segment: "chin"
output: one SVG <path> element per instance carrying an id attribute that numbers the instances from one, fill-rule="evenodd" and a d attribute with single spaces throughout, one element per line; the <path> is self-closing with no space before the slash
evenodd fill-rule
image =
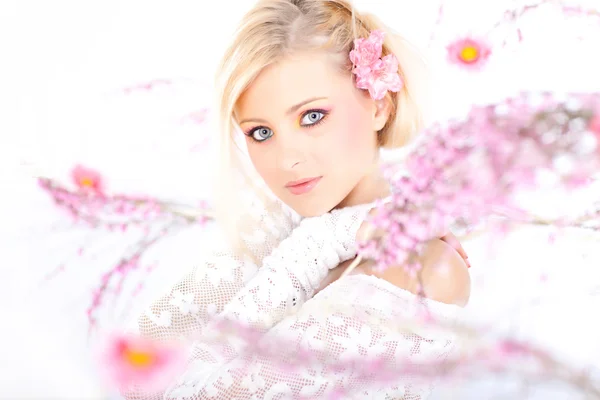
<path id="1" fill-rule="evenodd" d="M 302 208 L 303 209 L 294 208 L 294 211 L 304 218 L 321 216 L 330 211 L 331 210 L 323 209 L 309 209 L 309 210 Z"/>
<path id="2" fill-rule="evenodd" d="M 329 212 L 337 206 L 342 200 L 332 199 L 325 199 L 317 196 L 313 199 L 307 199 L 303 201 L 299 198 L 292 201 L 285 201 L 290 199 L 281 200 L 289 207 L 302 217 L 304 218 L 320 216 Z"/>

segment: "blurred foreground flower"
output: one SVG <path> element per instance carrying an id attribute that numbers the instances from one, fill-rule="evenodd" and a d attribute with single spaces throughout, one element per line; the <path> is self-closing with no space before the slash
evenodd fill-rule
<path id="1" fill-rule="evenodd" d="M 103 349 L 102 360 L 103 371 L 109 385 L 120 390 L 126 390 L 137 387 L 148 393 L 163 391 L 185 369 L 186 361 L 186 352 L 182 346 L 171 343 L 165 343 L 151 340 L 146 338 L 130 335 L 114 335 L 108 339 Z"/>
<path id="2" fill-rule="evenodd" d="M 93 229 L 104 229 L 110 232 L 122 233 L 133 230 L 142 236 L 111 268 L 103 273 L 98 287 L 93 291 L 91 303 L 87 311 L 91 329 L 96 328 L 97 319 L 96 314 L 100 306 L 106 303 L 106 295 L 120 296 L 126 280 L 133 270 L 148 274 L 157 264 L 142 266 L 140 260 L 146 252 L 164 238 L 183 229 L 199 225 L 203 226 L 212 220 L 212 214 L 208 205 L 204 200 L 189 206 L 159 199 L 151 196 L 140 196 L 117 193 L 108 193 L 90 192 L 88 188 L 102 188 L 101 174 L 77 165 L 73 170 L 81 183 L 76 190 L 67 187 L 54 180 L 46 178 L 39 178 L 38 183 L 43 190 L 50 195 L 56 205 L 67 212 L 74 222 Z M 67 268 L 62 264 L 46 275 L 54 278 Z M 134 291 L 134 297 L 145 284 L 141 280 Z M 85 252 L 79 247 L 77 254 L 81 255 Z M 95 186 L 89 182 L 97 182 Z"/>
<path id="3" fill-rule="evenodd" d="M 485 40 L 471 37 L 472 38 L 462 38 L 450 43 L 447 47 L 448 55 L 448 59 L 450 63 L 473 70 L 479 70 L 485 65 L 491 53 L 491 48 Z"/>
<path id="4" fill-rule="evenodd" d="M 376 230 L 388 233 L 383 237 L 370 240 L 362 246 L 361 255 L 377 261 L 381 268 L 394 265 L 404 265 L 411 271 L 420 269 L 417 260 L 425 243 L 453 226 L 458 227 L 474 226 L 491 216 L 498 215 L 514 220 L 529 221 L 527 213 L 522 211 L 516 197 L 519 191 L 536 189 L 540 174 L 552 176 L 558 189 L 572 190 L 591 183 L 600 170 L 600 142 L 598 138 L 600 111 L 600 93 L 572 94 L 565 97 L 548 93 L 525 93 L 496 104 L 474 107 L 464 120 L 438 124 L 425 131 L 421 137 L 422 143 L 408 155 L 405 165 L 400 168 L 397 164 L 388 165 L 385 171 L 393 189 L 392 201 L 379 206 L 372 221 Z M 560 226 L 569 226 L 569 220 L 555 222 Z"/>
<path id="5" fill-rule="evenodd" d="M 594 134 L 599 145 L 598 146 L 598 151 L 600 151 L 600 109 L 596 110 L 595 114 L 590 120 L 588 125 L 588 129 Z"/>
<path id="6" fill-rule="evenodd" d="M 92 169 L 85 167 L 81 165 L 76 165 L 73 169 L 71 173 L 72 178 L 77 187 L 80 191 L 85 192 L 92 194 L 99 195 L 104 195 L 104 183 L 102 177 L 100 173 Z"/>

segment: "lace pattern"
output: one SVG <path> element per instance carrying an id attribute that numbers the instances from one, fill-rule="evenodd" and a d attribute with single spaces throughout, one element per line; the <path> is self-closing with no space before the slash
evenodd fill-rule
<path id="1" fill-rule="evenodd" d="M 398 321 L 416 315 L 419 307 L 426 305 L 439 317 L 450 318 L 458 308 L 424 300 L 418 302 L 415 296 L 380 279 L 364 276 L 349 276 L 329 286 L 314 296 L 314 292 L 329 270 L 356 255 L 356 232 L 372 204 L 334 211 L 323 216 L 300 221 L 292 216 L 272 222 L 268 214 L 261 215 L 262 227 L 270 226 L 268 233 L 252 235 L 247 245 L 268 250 L 262 252 L 258 250 L 253 255 L 263 264 L 260 268 L 249 259 L 242 259 L 229 252 L 217 252 L 203 265 L 193 269 L 139 318 L 139 333 L 160 340 L 176 339 L 192 341 L 189 365 L 185 373 L 164 393 L 151 394 L 137 388 L 124 393 L 127 399 L 291 399 L 320 398 L 343 388 L 354 398 L 397 398 L 424 399 L 431 386 L 430 382 L 419 382 L 407 372 L 403 382 L 379 383 L 369 375 L 374 373 L 356 367 L 376 357 L 383 357 L 386 365 L 400 368 L 409 360 L 442 360 L 452 347 L 450 334 L 423 330 L 408 333 L 397 330 Z M 231 336 L 219 341 L 212 340 L 218 320 L 234 320 L 262 330 L 266 334 L 260 348 L 268 348 L 285 339 L 285 346 L 278 346 L 276 359 L 245 350 L 245 342 Z M 294 367 L 298 362 L 298 354 L 314 355 L 309 367 Z"/>
<path id="2" fill-rule="evenodd" d="M 216 370 L 207 363 L 207 352 L 202 343 L 195 346 L 194 353 L 195 358 L 186 374 L 167 394 L 168 399 L 320 399 L 341 391 L 343 398 L 372 399 L 426 399 L 432 389 L 432 382 L 420 379 L 415 368 L 410 368 L 410 363 L 430 363 L 434 368 L 443 368 L 443 361 L 453 348 L 453 334 L 448 331 L 412 327 L 409 332 L 401 330 L 402 322 L 418 317 L 425 307 L 438 320 L 451 323 L 461 308 L 426 300 L 419 300 L 412 294 L 377 278 L 363 275 L 353 275 L 334 283 L 305 303 L 297 313 L 287 316 L 269 331 L 262 344 L 268 348 L 285 341 L 286 346 L 277 346 L 278 358 L 255 355 L 243 355 L 226 363 Z M 401 381 L 386 382 L 380 372 L 385 368 L 405 371 Z M 314 355 L 308 367 L 302 355 Z M 383 363 L 371 364 L 376 359 Z M 434 376 L 434 370 L 425 375 Z"/>

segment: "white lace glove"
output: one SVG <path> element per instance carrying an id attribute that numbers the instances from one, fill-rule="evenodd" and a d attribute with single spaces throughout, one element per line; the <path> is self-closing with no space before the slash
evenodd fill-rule
<path id="1" fill-rule="evenodd" d="M 226 400 L 278 399 L 303 400 L 327 399 L 337 390 L 344 390 L 343 398 L 364 399 L 427 399 L 436 376 L 444 366 L 444 361 L 454 349 L 455 333 L 449 328 L 461 310 L 458 306 L 444 304 L 418 297 L 381 279 L 364 275 L 354 275 L 337 281 L 306 302 L 298 312 L 288 316 L 271 328 L 262 339 L 262 345 L 275 351 L 275 357 L 253 352 L 244 353 L 216 369 L 208 361 L 215 355 L 197 350 L 194 354 L 196 358 L 180 381 L 166 393 L 165 400 L 197 400 L 201 399 Z M 419 323 L 425 307 L 442 325 L 438 328 Z M 396 372 L 396 377 L 390 380 L 380 373 L 386 370 Z M 369 366 L 375 359 L 380 360 L 376 369 Z M 308 351 L 312 356 L 311 362 L 307 362 L 305 355 Z M 202 378 L 212 371 L 209 379 Z"/>
<path id="2" fill-rule="evenodd" d="M 292 311 L 299 308 L 305 301 L 312 297 L 330 270 L 357 255 L 356 234 L 374 203 L 334 210 L 321 216 L 305 218 L 295 230 L 274 249 L 271 255 L 264 258 L 262 266 L 258 273 L 231 301 L 224 309 L 221 317 L 236 320 L 257 327 L 268 329 Z"/>
<path id="3" fill-rule="evenodd" d="M 179 340 L 190 341 L 192 337 L 199 337 L 211 319 L 220 314 L 233 297 L 258 273 L 262 260 L 272 252 L 300 223 L 300 217 L 284 208 L 266 209 L 261 201 L 249 199 L 253 214 L 259 226 L 250 236 L 243 238 L 250 253 L 245 257 L 239 256 L 224 244 L 214 243 L 221 248 L 212 252 L 203 263 L 193 266 L 183 277 L 170 287 L 138 315 L 136 327 L 129 327 L 128 331 L 159 341 Z M 162 393 L 150 393 L 139 387 L 123 389 L 122 395 L 129 400 L 162 400 Z"/>
<path id="4" fill-rule="evenodd" d="M 226 305 L 257 273 L 262 262 L 300 223 L 302 217 L 282 206 L 272 205 L 268 208 L 258 199 L 251 196 L 243 198 L 249 205 L 256 223 L 256 229 L 249 235 L 243 238 L 249 254 L 241 255 L 231 250 L 227 244 L 216 241 L 212 244 L 217 246 L 202 263 L 193 266 L 185 275 L 151 303 L 143 312 L 138 314 L 136 327 L 128 329 L 149 338 L 161 341 L 176 339 L 189 340 L 191 336 L 200 334 L 211 318 L 221 313 Z"/>
<path id="5" fill-rule="evenodd" d="M 194 343 L 189 371 L 184 375 L 193 377 L 187 389 L 180 385 L 176 396 L 193 396 L 197 394 L 195 388 L 202 388 L 205 382 L 215 375 L 229 362 L 242 354 L 248 342 L 230 336 L 220 337 L 219 321 L 223 319 L 246 325 L 264 332 L 302 306 L 306 300 L 310 299 L 330 269 L 337 267 L 341 263 L 357 255 L 356 234 L 374 203 L 335 210 L 318 217 L 305 218 L 295 230 L 274 249 L 272 254 L 264 258 L 263 265 L 255 276 L 225 307 L 222 313 L 204 331 L 204 335 Z"/>

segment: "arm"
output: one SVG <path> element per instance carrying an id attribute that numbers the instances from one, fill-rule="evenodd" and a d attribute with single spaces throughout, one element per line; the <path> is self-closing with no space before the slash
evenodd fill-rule
<path id="1" fill-rule="evenodd" d="M 140 335 L 159 341 L 166 341 L 179 340 L 185 343 L 190 341 L 193 336 L 200 334 L 205 330 L 211 318 L 217 313 L 221 312 L 227 303 L 243 288 L 244 284 L 258 272 L 258 267 L 249 260 L 242 260 L 235 256 L 233 252 L 225 251 L 213 253 L 202 265 L 196 266 L 164 294 L 154 301 L 138 319 L 137 330 Z M 147 388 L 137 385 L 121 389 L 121 393 L 126 400 L 163 400 L 163 393 L 145 390 Z"/>
<path id="2" fill-rule="evenodd" d="M 253 233 L 246 238 L 244 244 L 248 247 L 249 255 L 242 257 L 226 247 L 211 254 L 203 264 L 195 266 L 175 284 L 153 302 L 138 318 L 137 329 L 142 336 L 158 340 L 167 340 L 178 339 L 189 340 L 191 335 L 197 335 L 202 331 L 210 319 L 222 312 L 225 306 L 257 273 L 265 255 L 266 250 L 275 248 L 300 224 L 299 216 L 284 209 L 268 210 L 257 199 L 249 198 L 258 225 Z"/>
<path id="3" fill-rule="evenodd" d="M 363 275 L 358 275 L 345 278 L 329 286 L 304 304 L 297 314 L 289 315 L 271 329 L 263 339 L 263 344 L 273 352 L 268 356 L 248 352 L 222 366 L 208 379 L 199 380 L 197 371 L 202 371 L 203 360 L 194 360 L 181 385 L 173 388 L 168 394 L 167 399 L 198 399 L 209 398 L 219 400 L 235 398 L 242 400 L 283 398 L 290 399 L 325 399 L 336 390 L 342 390 L 341 398 L 350 397 L 359 399 L 382 398 L 425 398 L 431 389 L 432 382 L 448 354 L 452 351 L 454 335 L 449 329 L 420 326 L 415 320 L 425 306 L 439 322 L 452 323 L 460 307 L 422 299 L 383 280 Z M 386 380 L 381 372 L 385 369 L 394 372 L 393 380 Z M 314 358 L 309 365 L 303 355 L 308 353 Z M 379 361 L 376 369 L 369 368 L 370 361 Z M 193 391 L 186 383 L 197 383 Z"/>
<path id="4" fill-rule="evenodd" d="M 251 260 L 238 258 L 233 252 L 223 251 L 212 254 L 203 265 L 195 266 L 163 295 L 154 301 L 138 318 L 138 330 L 141 335 L 159 340 L 187 339 L 191 335 L 199 332 L 207 323 L 210 318 L 220 312 L 233 296 L 241 290 L 246 282 L 258 272 L 258 268 Z"/>
<path id="5" fill-rule="evenodd" d="M 470 295 L 470 277 L 465 259 L 459 254 L 457 250 L 443 240 L 435 239 L 428 242 L 423 251 L 421 259 L 421 269 L 416 276 L 409 274 L 404 268 L 393 266 L 382 272 L 375 271 L 373 263 L 367 262 L 357 267 L 357 272 L 375 276 L 391 283 L 414 294 L 418 294 L 421 285 L 424 295 L 429 299 L 444 303 L 465 306 L 468 302 Z"/>
<path id="6" fill-rule="evenodd" d="M 308 299 L 312 298 L 329 271 L 345 261 L 355 257 L 357 253 L 356 234 L 372 204 L 337 209 L 318 217 L 307 218 L 263 260 L 263 264 L 256 276 L 249 282 L 233 297 L 220 314 L 208 327 L 208 336 L 217 331 L 222 320 L 242 324 L 265 332 L 288 315 L 297 312 Z M 241 353 L 245 344 L 230 338 L 217 345 L 207 345 L 200 340 L 195 346 L 226 354 L 226 359 L 233 359 Z"/>
<path id="7" fill-rule="evenodd" d="M 204 331 L 214 317 L 223 311 L 226 305 L 259 271 L 257 262 L 262 262 L 265 250 L 274 248 L 298 226 L 299 220 L 293 215 L 278 213 L 272 216 L 264 210 L 260 215 L 261 227 L 255 231 L 255 235 L 249 236 L 246 243 L 251 250 L 257 250 L 251 254 L 256 258 L 246 257 L 242 258 L 229 249 L 216 251 L 209 256 L 205 262 L 192 268 L 181 279 L 155 300 L 138 316 L 136 326 L 131 332 L 158 341 L 179 340 L 183 342 L 189 342 Z M 162 393 L 151 393 L 138 386 L 122 389 L 122 395 L 129 400 L 158 400 L 163 398 Z M 256 246 L 259 239 L 261 246 Z"/>
<path id="8" fill-rule="evenodd" d="M 426 298 L 444 303 L 465 306 L 468 302 L 470 295 L 470 277 L 467 263 L 462 255 L 452 246 L 442 239 L 436 239 L 429 242 L 425 247 L 421 261 L 422 269 L 417 276 L 410 275 L 404 268 L 391 267 L 382 272 L 374 268 L 375 264 L 371 261 L 363 261 L 349 275 L 363 274 L 377 277 L 417 295 L 421 284 Z M 353 260 L 348 260 L 329 272 L 321 284 L 319 291 L 324 289 L 330 284 L 338 280 Z"/>
<path id="9" fill-rule="evenodd" d="M 180 386 L 180 391 L 194 391 L 199 382 L 203 382 L 226 364 L 240 355 L 247 344 L 230 335 L 215 343 L 211 336 L 219 330 L 221 322 L 232 322 L 266 331 L 292 312 L 296 312 L 307 299 L 311 298 L 328 271 L 344 261 L 356 256 L 356 233 L 372 205 L 363 205 L 336 210 L 318 217 L 306 218 L 273 250 L 272 254 L 263 259 L 262 266 L 250 280 L 231 286 L 227 284 L 207 289 L 195 282 L 206 282 L 191 275 L 175 288 L 159 304 L 160 315 L 152 309 L 151 316 L 152 337 L 156 337 L 156 332 L 161 332 L 161 318 L 164 314 L 168 334 L 183 332 L 179 326 L 185 326 L 187 335 L 194 333 L 195 340 L 192 350 L 192 367 L 193 380 L 187 382 L 187 388 Z M 181 310 L 181 287 L 189 288 L 191 281 L 198 297 L 202 299 L 203 311 L 195 306 L 193 317 L 189 315 L 189 302 L 194 296 L 189 295 L 185 308 Z M 225 288 L 227 296 L 223 296 L 220 288 Z M 174 313 L 178 316 L 177 320 L 172 319 Z M 236 261 L 235 265 L 238 269 L 241 265 Z M 213 306 L 210 314 L 208 304 Z M 215 264 L 214 269 L 223 268 Z M 203 324 L 210 318 L 210 322 Z"/>
<path id="10" fill-rule="evenodd" d="M 469 300 L 471 287 L 470 275 L 468 271 L 469 266 L 463 257 L 452 247 L 447 242 L 440 240 L 433 240 L 426 247 L 424 256 L 423 267 L 421 274 L 425 296 L 430 299 L 449 304 L 455 304 L 462 307 L 466 306 Z"/>

